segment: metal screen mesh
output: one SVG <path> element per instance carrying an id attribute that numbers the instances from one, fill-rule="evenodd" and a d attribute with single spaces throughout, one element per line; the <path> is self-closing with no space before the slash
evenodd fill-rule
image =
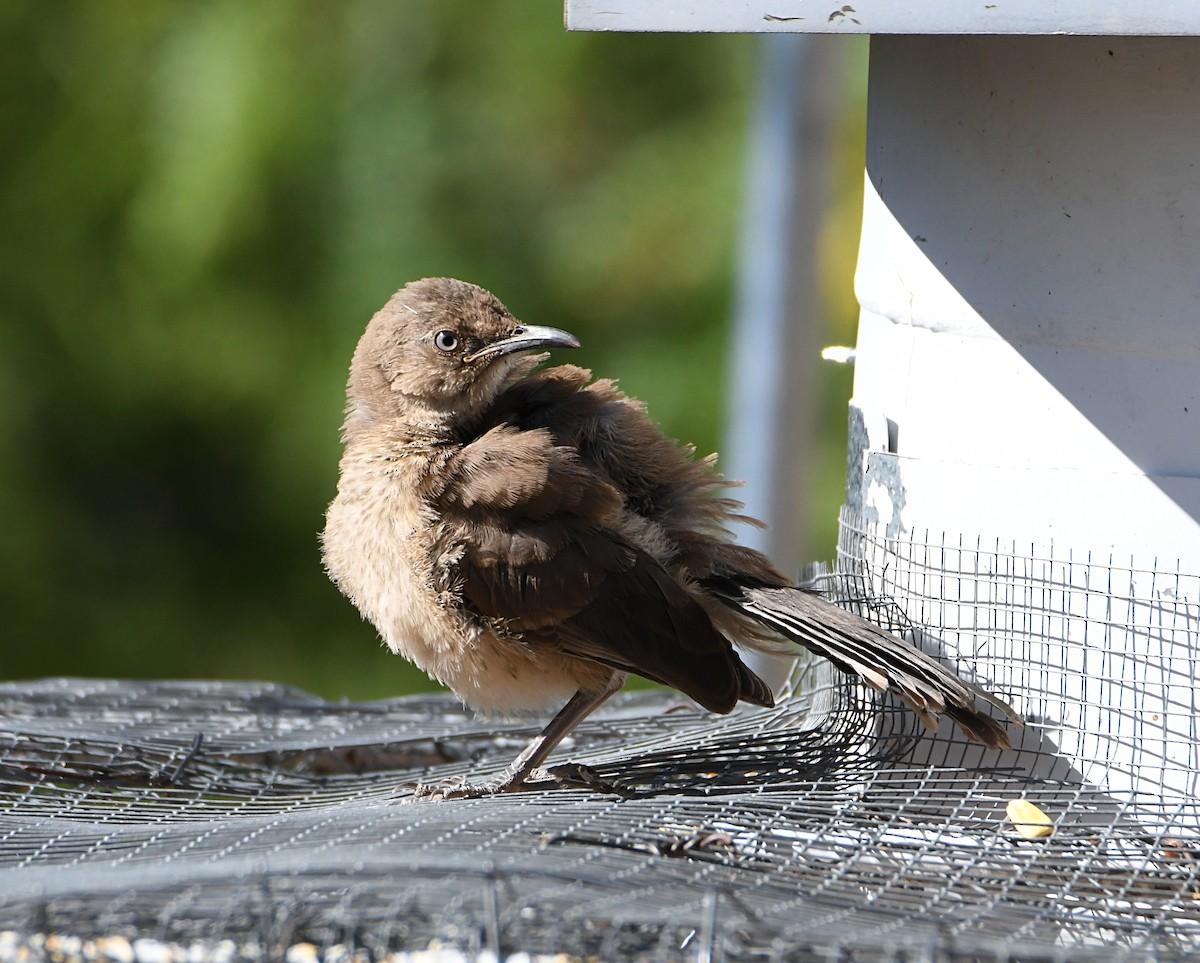
<path id="1" fill-rule="evenodd" d="M 583 725 L 551 760 L 584 762 L 628 791 L 629 799 L 573 788 L 474 800 L 404 803 L 402 784 L 464 773 L 478 779 L 505 766 L 539 724 L 477 720 L 446 696 L 334 704 L 279 685 L 210 682 L 147 683 L 60 679 L 0 686 L 0 932 L 3 949 L 104 948 L 97 938 L 153 938 L 160 959 L 375 959 L 398 949 L 491 956 L 549 953 L 604 959 L 1030 960 L 1184 958 L 1200 952 L 1200 812 L 1197 808 L 1197 661 L 1200 644 L 1200 577 L 923 539 L 890 540 L 845 512 L 837 571 L 819 582 L 842 602 L 944 654 L 967 653 L 959 668 L 1014 701 L 1030 722 L 1014 752 L 984 751 L 957 740 L 948 729 L 923 734 L 909 712 L 869 695 L 811 660 L 793 673 L 793 695 L 776 708 L 707 716 L 670 693 L 629 693 Z M 1051 837 L 1026 840 L 1005 817 L 1006 803 L 1030 799 L 1056 821 Z"/>

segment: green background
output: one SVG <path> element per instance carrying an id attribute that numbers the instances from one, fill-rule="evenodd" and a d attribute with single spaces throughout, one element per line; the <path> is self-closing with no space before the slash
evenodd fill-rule
<path id="1" fill-rule="evenodd" d="M 422 675 L 390 655 L 323 575 L 316 539 L 335 486 L 346 364 L 368 317 L 407 279 L 442 273 L 488 286 L 523 320 L 572 329 L 586 346 L 570 356 L 644 399 L 668 433 L 714 451 L 722 434 L 735 254 L 759 42 L 751 37 L 566 34 L 558 0 L 355 2 L 62 3 L 0 2 L 0 454 L 0 631 L 5 679 L 47 675 L 262 678 L 297 684 L 329 697 L 376 698 L 428 686 Z M 862 180 L 863 46 L 846 40 L 851 66 L 834 174 L 836 191 L 819 257 L 825 284 L 822 343 L 852 343 L 855 312 L 851 284 Z M 815 526 L 807 557 L 830 558 L 843 477 L 847 371 L 824 367 L 815 488 L 801 496 Z"/>

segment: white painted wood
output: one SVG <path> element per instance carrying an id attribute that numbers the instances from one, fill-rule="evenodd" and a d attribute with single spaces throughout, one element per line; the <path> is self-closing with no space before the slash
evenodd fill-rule
<path id="1" fill-rule="evenodd" d="M 994 507 L 974 515 L 976 527 L 994 517 L 1004 534 L 1065 537 L 1096 550 L 1111 547 L 1191 560 L 1200 572 L 1200 490 L 1188 480 L 1200 479 L 1200 41 L 1189 39 L 880 38 L 873 42 L 864 226 L 856 286 L 862 310 L 855 385 L 856 404 L 898 426 L 898 455 L 911 460 L 973 467 L 977 480 L 923 491 L 932 508 L 947 511 L 951 497 L 978 499 Z M 1045 474 L 1038 484 L 1011 486 L 998 469 Z M 1132 478 L 1144 492 L 1130 505 Z"/>
<path id="2" fill-rule="evenodd" d="M 1054 676 L 1058 702 L 1044 689 L 1018 693 L 1018 705 L 1050 727 L 1062 722 L 1058 747 L 1088 778 L 1112 792 L 1196 791 L 1196 744 L 1185 724 L 1163 733 L 1161 721 L 1194 704 L 1198 633 L 1181 628 L 1200 600 L 1163 597 L 1163 615 L 1175 628 L 1165 640 L 1125 626 L 1120 610 L 1126 596 L 1154 597 L 1154 571 L 1200 573 L 1200 40 L 1192 38 L 883 37 L 872 40 L 866 194 L 856 290 L 861 306 L 853 407 L 861 414 L 864 472 L 850 499 L 889 535 L 995 541 L 1062 558 L 1124 559 L 1147 584 L 1111 586 L 1114 617 L 1104 638 L 1073 636 L 1083 622 L 1063 620 L 1070 652 L 1112 652 L 1109 663 L 1132 667 L 1129 679 L 1101 680 L 1092 661 L 1041 667 Z M 1136 708 L 1119 714 L 1087 696 L 1098 684 L 1137 694 Z M 979 611 L 976 584 L 964 578 L 946 586 L 950 597 L 960 590 L 964 623 Z M 988 632 L 956 636 L 963 655 L 989 651 Z M 1162 742 L 1161 767 L 1145 767 L 1138 753 L 1155 738 Z M 1056 717 L 1063 706 L 1083 707 L 1085 724 Z"/>
<path id="3" fill-rule="evenodd" d="M 867 34 L 1078 34 L 1101 35 L 1200 35 L 1200 3 L 1192 0 L 1008 0 L 790 0 L 566 0 L 566 25 L 571 30 L 611 31 L 856 33 Z"/>

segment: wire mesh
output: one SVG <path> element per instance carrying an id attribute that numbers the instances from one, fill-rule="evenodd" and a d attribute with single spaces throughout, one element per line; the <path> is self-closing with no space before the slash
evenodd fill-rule
<path id="1" fill-rule="evenodd" d="M 299 945 L 321 959 L 378 959 L 393 951 L 435 948 L 469 956 L 556 953 L 603 959 L 1029 960 L 1187 958 L 1200 952 L 1200 814 L 1197 809 L 1196 695 L 1200 578 L 1085 559 L 1043 557 L 941 539 L 890 539 L 846 512 L 836 571 L 817 580 L 835 599 L 950 659 L 982 685 L 1010 696 L 1029 722 L 1014 751 L 996 752 L 964 744 L 947 729 L 921 733 L 912 714 L 853 685 L 816 660 L 802 660 L 779 707 L 715 718 L 667 692 L 627 694 L 583 725 L 555 756 L 588 765 L 624 795 L 569 788 L 469 800 L 407 802 L 403 787 L 415 781 L 498 773 L 539 724 L 478 720 L 445 696 L 340 704 L 271 684 L 60 679 L 0 685 L 0 945 L 64 960 L 63 946 L 92 947 L 100 958 L 106 939 L 152 938 L 164 959 L 288 959 Z M 1055 822 L 1051 836 L 1029 840 L 1005 817 L 1008 802 L 1029 799 Z"/>

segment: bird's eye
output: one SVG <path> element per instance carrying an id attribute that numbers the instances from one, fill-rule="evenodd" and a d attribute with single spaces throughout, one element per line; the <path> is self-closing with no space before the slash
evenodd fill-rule
<path id="1" fill-rule="evenodd" d="M 453 331 L 447 330 L 441 330 L 435 334 L 434 339 L 435 346 L 441 351 L 447 353 L 454 351 L 458 347 L 459 343 L 458 338 Z"/>

